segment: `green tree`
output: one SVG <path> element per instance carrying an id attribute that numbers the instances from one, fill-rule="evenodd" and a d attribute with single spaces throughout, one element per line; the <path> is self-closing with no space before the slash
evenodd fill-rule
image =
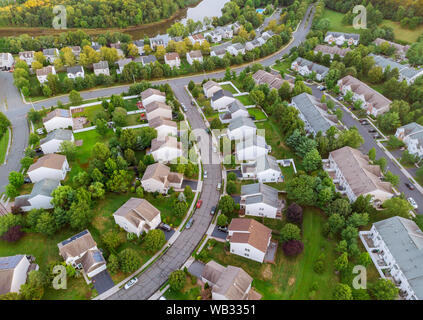
<path id="1" fill-rule="evenodd" d="M 75 160 L 77 149 L 76 145 L 71 141 L 64 141 L 60 144 L 59 151 L 59 152 L 66 156 L 66 158 L 70 161 L 71 161 Z"/>
<path id="2" fill-rule="evenodd" d="M 14 186 L 14 187 L 19 188 L 24 184 L 24 177 L 22 173 L 14 171 L 11 171 L 9 175 L 9 183 Z"/>
<path id="3" fill-rule="evenodd" d="M 303 165 L 304 169 L 308 172 L 311 172 L 321 168 L 322 164 L 322 160 L 320 155 L 316 148 L 311 150 L 305 156 L 303 160 Z"/>
<path id="4" fill-rule="evenodd" d="M 46 278 L 44 274 L 40 271 L 33 270 L 29 272 L 29 273 L 25 284 L 21 285 L 19 294 L 21 299 L 26 300 L 40 300 L 43 296 L 46 283 Z"/>
<path id="5" fill-rule="evenodd" d="M 300 228 L 296 225 L 294 224 L 288 223 L 284 225 L 281 230 L 281 241 L 283 242 L 291 240 L 300 240 L 301 238 L 301 232 Z"/>
<path id="6" fill-rule="evenodd" d="M 171 289 L 176 291 L 180 291 L 185 285 L 186 281 L 186 275 L 184 271 L 182 270 L 176 270 L 172 272 L 169 277 L 169 284 Z"/>
<path id="7" fill-rule="evenodd" d="M 399 290 L 394 284 L 394 283 L 387 279 L 383 279 L 381 278 L 377 280 L 375 281 L 377 282 L 369 284 L 369 291 L 372 296 L 378 300 L 393 300 L 398 296 Z"/>
<path id="8" fill-rule="evenodd" d="M 165 236 L 163 231 L 158 229 L 155 229 L 148 232 L 145 238 L 145 243 L 146 247 L 149 251 L 154 252 L 158 251 L 166 242 Z"/>
<path id="9" fill-rule="evenodd" d="M 219 202 L 219 207 L 221 210 L 223 214 L 227 215 L 231 213 L 235 210 L 235 203 L 234 199 L 230 196 L 228 195 L 226 195 L 222 197 Z"/>
<path id="10" fill-rule="evenodd" d="M 387 217 L 400 216 L 404 218 L 409 218 L 409 213 L 413 208 L 410 203 L 406 200 L 398 197 L 394 197 L 385 201 L 382 206 L 385 210 L 383 211 Z"/>
<path id="11" fill-rule="evenodd" d="M 218 217 L 217 221 L 217 225 L 220 226 L 226 226 L 228 223 L 228 217 L 224 214 L 220 214 Z"/>
<path id="12" fill-rule="evenodd" d="M 341 271 L 345 271 L 348 266 L 348 256 L 347 252 L 344 252 L 335 260 L 334 265 L 336 270 Z"/>
<path id="13" fill-rule="evenodd" d="M 339 283 L 335 286 L 333 297 L 336 300 L 353 300 L 352 291 L 351 287 L 345 284 Z"/>
<path id="14" fill-rule="evenodd" d="M 56 222 L 54 216 L 50 213 L 46 211 L 45 211 L 39 215 L 36 226 L 35 228 L 37 232 L 44 234 L 48 236 L 52 236 L 56 231 L 57 229 Z"/>
<path id="15" fill-rule="evenodd" d="M 102 234 L 101 239 L 104 244 L 111 250 L 115 250 L 122 242 L 122 240 L 118 232 L 112 230 Z"/>
<path id="16" fill-rule="evenodd" d="M 120 252 L 118 256 L 119 260 L 120 269 L 125 273 L 132 273 L 139 269 L 141 266 L 141 260 L 138 254 L 135 250 L 130 248 L 126 248 Z"/>
<path id="17" fill-rule="evenodd" d="M 83 100 L 80 94 L 76 90 L 72 90 L 69 95 L 69 100 L 72 105 L 77 105 L 81 104 Z"/>

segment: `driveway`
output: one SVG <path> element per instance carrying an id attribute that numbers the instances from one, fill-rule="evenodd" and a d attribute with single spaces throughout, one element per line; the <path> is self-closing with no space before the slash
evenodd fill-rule
<path id="1" fill-rule="evenodd" d="M 211 236 L 219 239 L 226 240 L 227 234 L 228 233 L 223 232 L 218 230 L 218 226 L 216 225 L 211 235 Z"/>
<path id="2" fill-rule="evenodd" d="M 110 289 L 114 286 L 114 283 L 108 271 L 104 270 L 92 278 L 92 282 L 94 286 L 98 293 L 99 294 L 101 294 L 106 291 Z"/>
<path id="3" fill-rule="evenodd" d="M 193 192 L 194 190 L 194 193 L 197 189 L 198 185 L 198 180 L 185 180 L 184 178 L 182 185 L 181 189 L 182 188 L 183 190 L 186 186 L 190 186 Z"/>
<path id="4" fill-rule="evenodd" d="M 169 231 L 161 230 L 164 232 L 166 241 L 167 241 L 172 237 L 175 232 L 175 230 L 173 229 Z"/>
<path id="5" fill-rule="evenodd" d="M 188 271 L 189 273 L 193 275 L 199 279 L 201 279 L 202 273 L 205 266 L 205 264 L 201 262 L 196 260 L 189 266 Z"/>
<path id="6" fill-rule="evenodd" d="M 228 175 L 228 173 L 232 172 L 236 174 L 237 178 L 242 178 L 242 173 L 240 169 L 235 169 L 237 170 L 229 170 L 225 171 L 227 172 Z"/>

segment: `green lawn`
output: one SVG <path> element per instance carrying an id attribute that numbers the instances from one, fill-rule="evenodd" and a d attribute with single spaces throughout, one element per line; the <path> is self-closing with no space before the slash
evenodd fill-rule
<path id="1" fill-rule="evenodd" d="M 291 65 L 292 63 L 290 59 L 286 59 L 280 62 L 277 62 L 276 64 L 272 66 L 272 68 L 280 72 L 288 73 L 290 71 Z"/>
<path id="2" fill-rule="evenodd" d="M 97 115 L 98 114 L 103 111 L 104 111 L 104 109 L 101 104 L 97 104 L 99 105 L 96 105 L 84 108 L 85 109 L 81 112 L 75 113 L 73 115 L 74 118 L 79 117 L 86 117 L 91 124 L 94 122 Z"/>
<path id="3" fill-rule="evenodd" d="M 352 25 L 344 25 L 342 22 L 344 15 L 343 13 L 337 12 L 326 8 L 323 13 L 322 18 L 326 18 L 330 21 L 330 25 L 329 29 L 330 31 L 334 31 L 348 33 L 359 33 L 359 30 L 354 29 Z"/>
<path id="4" fill-rule="evenodd" d="M 255 120 L 262 120 L 267 119 L 266 115 L 264 113 L 260 108 L 256 107 L 252 108 L 248 108 L 247 110 L 249 114 L 255 118 Z"/>
<path id="5" fill-rule="evenodd" d="M 238 96 L 234 98 L 238 99 L 244 106 L 255 105 L 254 101 L 251 99 L 249 95 L 245 95 L 241 96 Z"/>
<path id="6" fill-rule="evenodd" d="M 175 291 L 170 288 L 165 292 L 164 296 L 169 300 L 196 300 L 199 295 L 200 297 L 201 291 L 201 287 L 197 284 L 192 285 L 191 279 L 193 279 L 189 276 L 187 276 L 186 279 L 186 283 L 184 287 L 179 291 Z"/>
<path id="7" fill-rule="evenodd" d="M 221 85 L 222 89 L 226 90 L 232 93 L 232 94 L 236 94 L 238 93 L 234 88 L 232 85 L 228 84 L 223 84 L 225 85 Z"/>
<path id="8" fill-rule="evenodd" d="M 413 30 L 402 28 L 399 22 L 392 21 L 388 20 L 384 20 L 381 25 L 384 26 L 388 26 L 392 28 L 393 28 L 395 39 L 403 41 L 410 43 L 412 43 L 416 42 L 419 36 L 423 34 L 423 25 L 421 25 L 414 30 Z"/>
<path id="9" fill-rule="evenodd" d="M 0 165 L 2 165 L 5 160 L 6 155 L 8 146 L 9 138 L 9 130 L 6 130 L 5 134 L 0 138 Z"/>

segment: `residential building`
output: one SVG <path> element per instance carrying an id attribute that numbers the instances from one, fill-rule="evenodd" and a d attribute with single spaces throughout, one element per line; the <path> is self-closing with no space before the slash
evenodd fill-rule
<path id="1" fill-rule="evenodd" d="M 217 82 L 210 80 L 204 84 L 203 87 L 203 91 L 206 98 L 211 98 L 215 92 L 222 90 L 222 88 Z"/>
<path id="2" fill-rule="evenodd" d="M 281 170 L 276 160 L 273 156 L 265 155 L 260 157 L 255 160 L 248 163 L 241 163 L 241 171 L 243 179 L 257 179 L 259 182 L 264 183 L 279 182 L 283 181 L 283 178 Z"/>
<path id="3" fill-rule="evenodd" d="M 338 81 L 338 85 L 343 95 L 347 94 L 350 90 L 353 94 L 352 100 L 355 101 L 359 100 L 363 102 L 361 108 L 365 109 L 367 113 L 373 115 L 375 118 L 379 115 L 389 111 L 392 101 L 388 99 L 381 94 L 375 90 L 371 88 L 366 84 L 355 78 L 350 75 L 348 75 Z"/>
<path id="4" fill-rule="evenodd" d="M 315 63 L 306 59 L 304 59 L 300 57 L 299 57 L 291 64 L 291 69 L 299 73 L 300 75 L 305 76 L 309 76 L 313 74 L 315 74 L 316 79 L 317 81 L 321 81 L 325 78 L 329 71 L 329 68 L 326 67 Z"/>
<path id="5" fill-rule="evenodd" d="M 239 100 L 235 99 L 235 101 L 228 105 L 228 111 L 224 113 L 220 113 L 219 116 L 221 122 L 224 123 L 228 123 L 232 120 L 239 117 L 249 117 L 249 113 L 245 107 Z"/>
<path id="6" fill-rule="evenodd" d="M 336 115 L 332 115 L 327 112 L 327 107 L 325 103 L 321 103 L 317 98 L 307 93 L 302 93 L 292 98 L 291 105 L 296 108 L 299 112 L 299 116 L 304 123 L 306 131 L 314 136 L 319 132 L 320 132 L 324 135 L 329 128 L 333 126 L 337 127 L 338 120 Z"/>
<path id="7" fill-rule="evenodd" d="M 60 147 L 62 143 L 62 142 L 67 141 L 74 142 L 74 138 L 73 134 L 71 130 L 57 129 L 56 130 L 49 132 L 45 138 L 41 139 L 40 144 L 41 150 L 42 150 L 44 154 L 56 153 L 60 151 Z"/>
<path id="8" fill-rule="evenodd" d="M 71 46 L 70 48 L 75 57 L 76 58 L 78 59 L 81 53 L 81 47 L 79 46 Z"/>
<path id="9" fill-rule="evenodd" d="M 166 101 L 166 95 L 165 93 L 153 88 L 150 88 L 145 90 L 140 94 L 143 106 L 145 106 L 151 103 L 152 102 L 160 102 L 165 103 Z"/>
<path id="10" fill-rule="evenodd" d="M 279 198 L 279 191 L 276 189 L 261 183 L 251 184 L 241 186 L 241 197 L 240 206 L 241 210 L 244 210 L 245 215 L 248 215 L 260 217 L 273 218 L 273 219 L 282 217 L 281 215 L 283 203 Z"/>
<path id="11" fill-rule="evenodd" d="M 247 51 L 251 51 L 255 49 L 256 48 L 261 46 L 261 44 L 257 39 L 253 39 L 255 40 L 250 41 L 245 44 L 245 50 Z"/>
<path id="12" fill-rule="evenodd" d="M 201 275 L 201 279 L 204 283 L 208 283 L 211 288 L 212 286 L 212 300 L 261 300 L 261 295 L 252 288 L 252 284 L 253 278 L 246 273 L 242 268 L 236 267 L 230 265 L 225 267 L 217 263 L 213 260 L 210 260 L 204 267 Z"/>
<path id="13" fill-rule="evenodd" d="M 161 139 L 158 138 L 152 139 L 150 152 L 153 156 L 156 162 L 163 162 L 167 163 L 182 156 L 183 152 L 182 143 L 178 141 L 176 137 L 171 136 L 167 136 Z"/>
<path id="14" fill-rule="evenodd" d="M 0 199 L 0 217 L 3 216 L 7 215 L 7 214 L 11 213 L 11 211 L 6 204 L 4 204 Z"/>
<path id="15" fill-rule="evenodd" d="M 119 57 L 123 57 L 125 56 L 123 50 L 121 48 L 121 44 L 119 40 L 117 43 L 114 43 L 110 44 L 110 47 L 116 49 L 117 52 Z"/>
<path id="16" fill-rule="evenodd" d="M 228 233 L 227 240 L 230 244 L 230 253 L 238 255 L 262 263 L 264 262 L 265 256 L 271 240 L 272 230 L 255 220 L 251 219 L 233 218 L 228 228 Z"/>
<path id="17" fill-rule="evenodd" d="M 252 136 L 256 136 L 257 130 L 256 126 L 251 118 L 245 117 L 239 117 L 230 121 L 228 128 L 227 134 L 229 139 L 232 140 L 242 140 Z"/>
<path id="18" fill-rule="evenodd" d="M 274 74 L 267 72 L 263 70 L 259 70 L 253 75 L 253 79 L 256 85 L 266 84 L 268 85 L 270 89 L 276 89 L 278 90 L 283 84 L 285 82 L 289 83 L 290 87 L 293 88 L 294 86 L 290 81 L 282 79 L 281 75 L 279 74 Z"/>
<path id="19" fill-rule="evenodd" d="M 264 136 L 254 135 L 254 134 L 246 137 L 238 142 L 235 147 L 236 157 L 238 161 L 249 161 L 257 159 L 257 158 L 267 154 L 270 152 L 270 146 L 267 145 Z"/>
<path id="20" fill-rule="evenodd" d="M 222 59 L 226 54 L 227 50 L 232 44 L 231 42 L 227 42 L 220 45 L 211 47 L 210 50 L 210 56 L 216 56 Z"/>
<path id="21" fill-rule="evenodd" d="M 108 76 L 110 76 L 109 66 L 107 61 L 101 61 L 97 63 L 94 63 L 93 66 L 93 70 L 95 75 L 98 76 L 101 74 Z"/>
<path id="22" fill-rule="evenodd" d="M 399 127 L 396 132 L 394 136 L 404 142 L 407 147 L 408 152 L 414 155 L 419 157 L 423 157 L 423 126 L 415 122 L 413 122 L 406 125 Z"/>
<path id="23" fill-rule="evenodd" d="M 41 85 L 42 84 L 43 84 L 49 80 L 47 78 L 49 74 L 56 74 L 55 67 L 53 66 L 47 66 L 36 70 L 36 74 L 37 78 Z"/>
<path id="24" fill-rule="evenodd" d="M 157 228 L 161 221 L 160 211 L 151 204 L 151 203 L 144 199 L 135 198 L 131 198 L 115 212 L 113 214 L 116 223 L 127 232 L 136 234 L 139 237 L 143 232 L 148 233 L 149 231 Z"/>
<path id="25" fill-rule="evenodd" d="M 82 270 L 87 276 L 91 278 L 103 271 L 107 268 L 105 260 L 101 252 L 98 248 L 96 243 L 88 230 L 87 229 L 65 240 L 58 244 L 59 253 L 68 265 L 72 265 L 74 268 Z"/>
<path id="26" fill-rule="evenodd" d="M 14 293 L 19 293 L 21 286 L 26 283 L 27 277 L 30 271 L 39 269 L 38 265 L 32 262 L 32 257 L 26 255 L 21 254 L 13 256 L 0 257 L 0 295 L 2 295 L 13 292 Z"/>
<path id="27" fill-rule="evenodd" d="M 91 48 L 97 52 L 100 52 L 100 50 L 102 47 L 101 45 L 95 42 L 92 42 L 91 47 Z"/>
<path id="28" fill-rule="evenodd" d="M 171 67 L 172 68 L 176 68 L 180 67 L 181 63 L 181 60 L 178 53 L 176 52 L 170 52 L 165 54 L 164 59 L 165 63 Z"/>
<path id="29" fill-rule="evenodd" d="M 56 188 L 60 186 L 60 180 L 42 179 L 35 183 L 32 190 L 30 194 L 22 195 L 15 198 L 14 206 L 21 208 L 25 213 L 34 209 L 50 209 L 55 208 L 51 202 L 52 198 L 52 193 Z"/>
<path id="30" fill-rule="evenodd" d="M 419 77 L 423 75 L 423 68 L 417 69 L 405 64 L 401 64 L 396 62 L 392 60 L 378 55 L 370 54 L 374 59 L 376 66 L 380 66 L 384 72 L 388 66 L 390 70 L 397 69 L 399 72 L 399 76 L 398 80 L 401 81 L 405 80 L 409 86 Z"/>
<path id="31" fill-rule="evenodd" d="M 222 90 L 217 91 L 212 95 L 211 100 L 211 107 L 215 110 L 222 111 L 226 111 L 229 105 L 235 101 L 237 99 L 233 97 L 233 96 L 231 92 L 222 89 Z"/>
<path id="32" fill-rule="evenodd" d="M 204 37 L 211 43 L 217 43 L 222 41 L 222 33 L 218 32 L 214 30 L 212 30 L 204 33 Z"/>
<path id="33" fill-rule="evenodd" d="M 72 116 L 69 110 L 63 109 L 56 109 L 47 114 L 47 116 L 43 118 L 43 124 L 47 131 L 48 132 L 50 132 L 56 129 L 63 129 L 72 128 L 73 126 L 73 121 Z"/>
<path id="34" fill-rule="evenodd" d="M 118 69 L 116 70 L 118 74 L 121 74 L 123 71 L 125 67 L 125 66 L 132 62 L 132 59 L 130 58 L 123 58 L 125 59 L 121 59 L 116 62 L 117 66 L 118 64 Z"/>
<path id="35" fill-rule="evenodd" d="M 202 33 L 201 35 L 200 33 L 198 34 L 192 35 L 188 37 L 192 44 L 193 45 L 198 42 L 201 46 L 205 40 L 205 38 Z"/>
<path id="36" fill-rule="evenodd" d="M 320 52 L 324 55 L 329 54 L 332 59 L 333 59 L 334 56 L 337 55 L 340 57 L 345 57 L 346 54 L 352 50 L 349 48 L 342 48 L 335 46 L 322 45 L 318 44 L 314 49 L 314 53 L 316 54 L 319 52 Z"/>
<path id="37" fill-rule="evenodd" d="M 0 53 L 0 69 L 4 69 L 8 70 L 12 68 L 14 64 L 14 60 L 13 56 L 9 53 Z"/>
<path id="38" fill-rule="evenodd" d="M 148 166 L 146 169 L 141 181 L 141 185 L 146 192 L 158 192 L 163 194 L 167 194 L 168 190 L 172 187 L 175 189 L 181 189 L 182 184 L 183 180 L 183 174 L 175 172 L 170 172 L 170 168 L 163 164 L 159 163 L 155 163 Z"/>
<path id="39" fill-rule="evenodd" d="M 154 119 L 154 118 L 161 117 L 161 118 L 171 120 L 172 118 L 172 108 L 166 104 L 162 102 L 158 101 L 154 101 L 144 106 L 145 107 L 147 120 L 150 121 Z"/>
<path id="40" fill-rule="evenodd" d="M 170 120 L 159 117 L 156 117 L 149 121 L 149 126 L 157 131 L 157 137 L 158 139 L 162 139 L 169 135 L 173 136 L 177 136 L 178 131 L 177 124 L 175 121 Z"/>
<path id="41" fill-rule="evenodd" d="M 169 35 L 167 34 L 163 34 L 165 35 L 159 35 L 150 39 L 150 46 L 152 50 L 155 50 L 157 46 L 162 46 L 165 48 L 167 47 L 169 42 L 171 39 Z"/>
<path id="42" fill-rule="evenodd" d="M 330 176 L 337 187 L 337 191 L 347 196 L 350 202 L 354 202 L 360 195 L 366 196 L 369 195 L 372 197 L 372 201 L 376 206 L 380 204 L 394 196 L 392 185 L 388 182 L 382 181 L 383 177 L 383 173 L 378 165 L 371 165 L 369 162 L 369 157 L 356 149 L 347 146 L 330 152 L 328 160 L 324 160 L 324 169 Z"/>
<path id="43" fill-rule="evenodd" d="M 384 220 L 373 223 L 372 227 L 370 231 L 360 231 L 360 237 L 373 262 L 381 277 L 392 281 L 399 289 L 399 295 L 401 299 L 412 300 L 423 300 L 423 233 L 416 223 L 412 220 L 397 216 L 395 216 Z"/>
<path id="44" fill-rule="evenodd" d="M 56 48 L 48 48 L 50 49 L 45 49 L 42 51 L 44 56 L 45 56 L 46 60 L 51 64 L 53 64 L 55 60 L 59 57 L 59 50 Z"/>
<path id="45" fill-rule="evenodd" d="M 241 43 L 234 43 L 226 49 L 231 55 L 236 56 L 239 54 L 245 55 L 245 45 L 244 45 Z"/>
<path id="46" fill-rule="evenodd" d="M 67 77 L 70 79 L 75 79 L 79 77 L 81 78 L 85 78 L 85 74 L 84 69 L 82 66 L 75 66 L 71 67 L 68 67 L 67 70 Z"/>
<path id="47" fill-rule="evenodd" d="M 377 37 L 374 41 L 374 45 L 375 44 L 378 46 L 383 45 L 381 44 L 386 43 L 395 48 L 395 52 L 396 56 L 402 59 L 404 59 L 406 58 L 406 54 L 410 47 L 410 45 L 401 45 L 397 43 L 392 42 L 384 39 L 378 38 Z"/>
<path id="48" fill-rule="evenodd" d="M 189 52 L 186 55 L 187 62 L 191 65 L 195 64 L 194 63 L 194 61 L 199 61 L 197 62 L 202 63 L 203 61 L 203 56 L 200 50 L 197 50 Z"/>
<path id="49" fill-rule="evenodd" d="M 49 154 L 40 158 L 33 164 L 29 168 L 27 173 L 32 182 L 35 183 L 40 181 L 44 179 L 60 180 L 64 180 L 69 169 L 69 165 L 67 160 L 64 155 L 56 154 Z"/>
<path id="50" fill-rule="evenodd" d="M 142 56 L 144 53 L 144 40 L 137 40 L 132 43 L 137 47 L 139 55 Z"/>
<path id="51" fill-rule="evenodd" d="M 328 31 L 326 34 L 324 41 L 327 43 L 331 44 L 335 44 L 339 46 L 341 46 L 345 44 L 345 43 L 349 46 L 353 45 L 357 46 L 360 40 L 360 35 L 358 34 L 347 33 L 337 32 Z"/>
<path id="52" fill-rule="evenodd" d="M 28 64 L 27 65 L 31 67 L 32 63 L 36 59 L 34 58 L 35 52 L 33 51 L 26 51 L 22 52 L 19 52 L 19 59 L 24 61 Z"/>
<path id="53" fill-rule="evenodd" d="M 153 55 L 146 55 L 148 56 L 144 56 L 140 57 L 141 61 L 143 66 L 150 64 L 154 64 L 157 60 L 155 56 Z"/>

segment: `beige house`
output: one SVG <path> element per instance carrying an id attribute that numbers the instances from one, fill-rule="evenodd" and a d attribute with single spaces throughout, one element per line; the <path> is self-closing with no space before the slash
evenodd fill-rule
<path id="1" fill-rule="evenodd" d="M 266 84 L 268 85 L 270 89 L 278 89 L 282 86 L 284 82 L 288 82 L 288 83 L 292 89 L 294 86 L 292 83 L 286 80 L 282 79 L 281 75 L 279 74 L 275 75 L 270 73 L 263 70 L 259 70 L 253 75 L 253 79 L 256 84 L 257 85 Z"/>
<path id="2" fill-rule="evenodd" d="M 168 192 L 169 188 L 173 187 L 175 189 L 181 189 L 182 184 L 183 180 L 183 174 L 180 173 L 170 172 L 170 168 L 160 163 L 155 163 L 147 167 L 142 179 L 141 184 L 143 188 L 146 192 L 158 192 L 164 194 Z"/>
<path id="3" fill-rule="evenodd" d="M 53 154 L 48 154 L 38 159 L 36 163 L 32 164 L 29 168 L 27 173 L 33 184 L 44 179 L 58 180 L 59 181 L 64 180 L 69 169 L 69 165 L 65 155 L 51 153 Z"/>
<path id="4" fill-rule="evenodd" d="M 203 56 L 200 50 L 197 50 L 189 52 L 186 55 L 187 62 L 191 65 L 195 64 L 194 63 L 194 61 L 199 61 L 197 62 L 202 63 L 203 61 Z"/>
<path id="5" fill-rule="evenodd" d="M 43 118 L 43 124 L 47 131 L 48 132 L 50 132 L 56 129 L 66 129 L 70 127 L 72 128 L 73 126 L 73 121 L 72 116 L 69 110 L 59 108 L 54 110 L 47 114 L 47 116 Z"/>
<path id="6" fill-rule="evenodd" d="M 147 120 L 150 121 L 158 117 L 165 119 L 171 120 L 172 118 L 172 108 L 168 105 L 162 102 L 156 101 L 154 101 L 144 106 L 145 106 Z"/>
<path id="7" fill-rule="evenodd" d="M 236 267 L 230 265 L 226 267 L 216 263 L 213 259 L 204 266 L 201 277 L 203 282 L 208 283 L 212 288 L 212 300 L 261 300 L 261 295 L 255 291 L 252 287 L 253 278 L 245 272 L 242 268 Z"/>
<path id="8" fill-rule="evenodd" d="M 93 70 L 95 75 L 98 76 L 101 74 L 108 76 L 110 76 L 109 66 L 107 61 L 99 61 L 98 63 L 94 63 L 93 66 Z"/>
<path id="9" fill-rule="evenodd" d="M 138 237 L 144 232 L 148 232 L 153 229 L 157 228 L 161 221 L 160 211 L 145 199 L 131 198 L 121 207 L 113 214 L 116 224 L 117 224 L 128 232 L 136 234 Z"/>
<path id="10" fill-rule="evenodd" d="M 1 295 L 13 292 L 15 293 L 19 293 L 21 286 L 26 283 L 28 273 L 33 270 L 38 270 L 39 268 L 37 264 L 31 263 L 31 259 L 28 256 L 21 254 L 13 256 L 0 257 L 0 295 Z"/>
<path id="11" fill-rule="evenodd" d="M 322 45 L 318 45 L 314 48 L 314 52 L 316 53 L 321 52 L 323 55 L 328 54 L 333 58 L 335 55 L 339 55 L 340 57 L 344 57 L 347 53 L 351 51 L 351 49 L 349 48 L 341 48 L 336 46 Z"/>
<path id="12" fill-rule="evenodd" d="M 145 106 L 151 103 L 156 101 L 157 102 L 165 103 L 166 101 L 166 95 L 165 93 L 158 90 L 157 89 L 149 88 L 142 92 L 141 95 L 142 104 Z"/>
<path id="13" fill-rule="evenodd" d="M 176 137 L 171 136 L 167 136 L 162 139 L 156 138 L 152 140 L 150 153 L 154 156 L 155 161 L 160 162 L 169 162 L 182 156 L 183 153 L 182 148 L 182 143 L 178 141 Z"/>
<path id="14" fill-rule="evenodd" d="M 211 80 L 207 82 L 203 85 L 204 96 L 205 94 L 206 98 L 211 98 L 214 94 L 216 92 L 223 89 L 222 88 L 217 82 L 216 82 Z"/>
<path id="15" fill-rule="evenodd" d="M 171 67 L 171 68 L 180 67 L 181 63 L 181 60 L 178 53 L 176 52 L 170 52 L 165 54 L 164 59 L 165 63 Z"/>
<path id="16" fill-rule="evenodd" d="M 176 136 L 178 131 L 177 124 L 175 121 L 173 121 L 159 117 L 156 117 L 149 122 L 149 126 L 157 131 L 157 136 L 160 140 L 161 137 L 162 139 L 169 135 L 174 136 Z"/>
<path id="17" fill-rule="evenodd" d="M 47 78 L 49 74 L 54 74 L 55 76 L 56 72 L 54 66 L 47 66 L 36 70 L 36 74 L 37 78 L 41 85 L 48 81 Z"/>

